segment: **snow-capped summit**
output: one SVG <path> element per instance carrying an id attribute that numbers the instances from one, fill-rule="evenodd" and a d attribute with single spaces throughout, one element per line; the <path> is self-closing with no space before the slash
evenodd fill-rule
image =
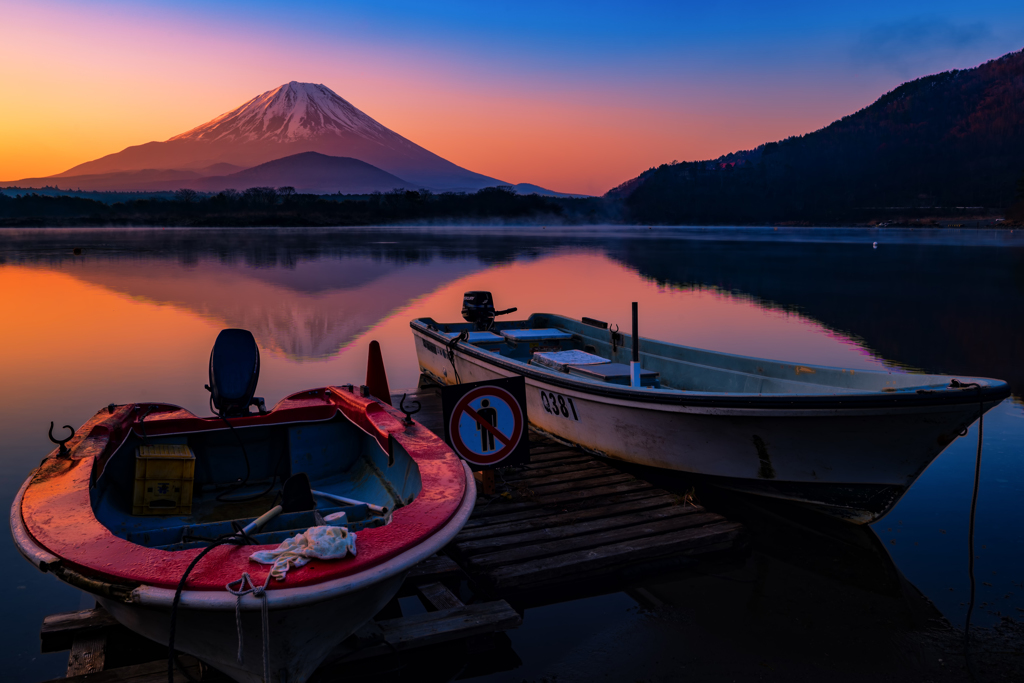
<path id="1" fill-rule="evenodd" d="M 85 163 L 52 177 L 63 179 L 148 170 L 196 171 L 225 163 L 245 168 L 306 152 L 317 152 L 324 155 L 357 159 L 403 179 L 411 186 L 439 190 L 473 190 L 507 183 L 462 168 L 417 145 L 380 124 L 324 85 L 293 81 L 257 96 L 239 107 L 193 129 L 164 141 L 143 144 Z"/>
<path id="2" fill-rule="evenodd" d="M 386 139 L 390 131 L 324 85 L 293 81 L 258 96 L 241 106 L 185 133 L 172 137 L 169 141 L 184 140 L 206 141 L 229 140 L 246 141 L 271 140 L 286 142 L 314 138 L 325 134 L 346 132 L 368 137 Z"/>

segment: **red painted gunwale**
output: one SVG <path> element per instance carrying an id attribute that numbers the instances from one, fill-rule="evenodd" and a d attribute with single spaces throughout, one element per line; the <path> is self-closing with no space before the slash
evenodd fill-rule
<path id="1" fill-rule="evenodd" d="M 169 551 L 144 547 L 117 537 L 96 518 L 90 502 L 89 486 L 132 429 L 138 433 L 137 417 L 152 405 L 156 407 L 144 420 L 145 434 L 154 436 L 226 429 L 220 418 L 200 418 L 180 407 L 164 404 L 130 404 L 100 411 L 76 433 L 69 445 L 71 456 L 58 459 L 54 450 L 32 475 L 20 509 L 28 531 L 38 544 L 81 573 L 105 581 L 123 584 L 175 588 L 184 570 L 201 549 Z M 330 387 L 292 394 L 265 415 L 231 419 L 235 427 L 321 421 L 340 413 L 375 438 L 386 451 L 389 435 L 406 449 L 419 468 L 423 489 L 412 503 L 395 511 L 390 525 L 358 531 L 358 557 L 335 561 L 313 561 L 304 567 L 290 571 L 285 582 L 271 581 L 270 589 L 291 588 L 312 585 L 353 575 L 375 566 L 415 546 L 441 529 L 457 510 L 466 492 L 465 474 L 460 460 L 443 441 L 420 424 L 405 425 L 398 410 L 340 388 Z M 220 546 L 209 553 L 188 576 L 189 590 L 224 590 L 224 586 L 247 572 L 259 583 L 263 582 L 270 568 L 247 559 L 255 550 L 277 547 L 271 546 Z"/>

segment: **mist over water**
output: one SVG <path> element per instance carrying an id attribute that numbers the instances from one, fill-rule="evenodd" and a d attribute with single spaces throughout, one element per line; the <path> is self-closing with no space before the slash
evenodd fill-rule
<path id="1" fill-rule="evenodd" d="M 259 393 L 271 405 L 290 393 L 317 386 L 364 381 L 368 341 L 380 341 L 392 390 L 415 387 L 419 374 L 408 321 L 418 317 L 459 320 L 462 291 L 488 289 L 500 308 L 518 306 L 517 317 L 539 311 L 597 318 L 628 328 L 631 301 L 639 301 L 641 335 L 731 353 L 843 367 L 997 377 L 1009 381 L 1014 395 L 985 416 L 976 554 L 978 600 L 973 623 L 989 627 L 1005 616 L 1024 617 L 1024 507 L 1024 402 L 1024 233 L 841 229 L 615 228 L 482 227 L 321 230 L 49 230 L 0 232 L 0 388 L 0 429 L 5 445 L 0 461 L 0 494 L 8 506 L 28 473 L 51 448 L 46 433 L 50 421 L 78 426 L 109 402 L 162 401 L 208 415 L 207 362 L 216 333 L 224 327 L 244 327 L 254 332 L 263 356 Z M 866 600 L 885 613 L 887 596 L 919 592 L 956 627 L 967 613 L 966 534 L 978 430 L 977 423 L 930 466 L 891 513 L 871 527 L 815 541 L 761 515 L 751 525 L 759 539 L 752 561 L 725 580 L 684 578 L 646 582 L 635 591 L 527 611 L 523 628 L 509 634 L 523 667 L 508 674 L 510 681 L 570 669 L 583 653 L 614 641 L 613 625 L 630 609 L 627 622 L 656 641 L 669 636 L 696 638 L 692 624 L 655 622 L 637 610 L 670 603 L 702 619 L 702 638 L 727 628 L 710 615 L 722 611 L 751 629 L 772 613 L 771 627 L 789 634 L 798 618 L 827 620 L 830 612 L 856 620 Z M 79 592 L 33 569 L 8 542 L 0 551 L 9 614 L 1 634 L 11 646 L 10 665 L 18 680 L 41 680 L 63 673 L 67 654 L 38 655 L 38 627 L 45 614 L 92 606 Z M 797 608 L 779 606 L 784 585 L 806 592 Z M 882 648 L 883 636 L 863 647 Z M 574 640 L 563 633 L 578 626 Z"/>

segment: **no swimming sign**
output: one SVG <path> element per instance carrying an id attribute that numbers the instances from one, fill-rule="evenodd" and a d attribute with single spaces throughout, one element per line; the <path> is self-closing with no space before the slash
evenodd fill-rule
<path id="1" fill-rule="evenodd" d="M 524 377 L 516 377 L 442 387 L 442 407 L 446 440 L 456 453 L 477 470 L 511 466 L 527 460 L 529 452 L 527 433 L 529 423 L 526 409 Z"/>

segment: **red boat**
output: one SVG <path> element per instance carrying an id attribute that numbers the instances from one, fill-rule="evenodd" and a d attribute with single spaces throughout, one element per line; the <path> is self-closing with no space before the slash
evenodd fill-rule
<path id="1" fill-rule="evenodd" d="M 334 647 L 380 610 L 396 593 L 409 569 L 446 545 L 464 525 L 475 503 L 475 489 L 470 471 L 435 434 L 354 386 L 321 388 L 290 395 L 269 411 L 252 414 L 238 409 L 203 419 L 177 406 L 161 404 L 112 405 L 100 411 L 36 469 L 20 489 L 11 510 L 11 527 L 20 552 L 42 570 L 91 594 L 123 625 L 166 645 L 173 631 L 174 648 L 198 657 L 239 681 L 273 680 L 294 683 L 305 680 Z M 289 571 L 283 581 L 267 579 L 271 567 L 250 560 L 253 551 L 274 550 L 281 542 L 312 527 L 336 524 L 338 519 L 357 536 L 357 554 L 339 559 L 316 559 Z M 298 472 L 304 472 L 321 507 L 279 512 L 279 484 Z M 193 480 L 144 476 L 146 452 L 171 453 L 160 466 L 194 467 Z M 256 586 L 267 588 L 239 597 L 225 588 L 238 589 L 245 573 Z M 176 597 L 185 572 L 204 551 Z M 241 611 L 241 628 L 236 628 L 236 602 Z M 209 549 L 211 539 L 232 541 Z M 181 491 L 192 488 L 187 506 Z"/>

